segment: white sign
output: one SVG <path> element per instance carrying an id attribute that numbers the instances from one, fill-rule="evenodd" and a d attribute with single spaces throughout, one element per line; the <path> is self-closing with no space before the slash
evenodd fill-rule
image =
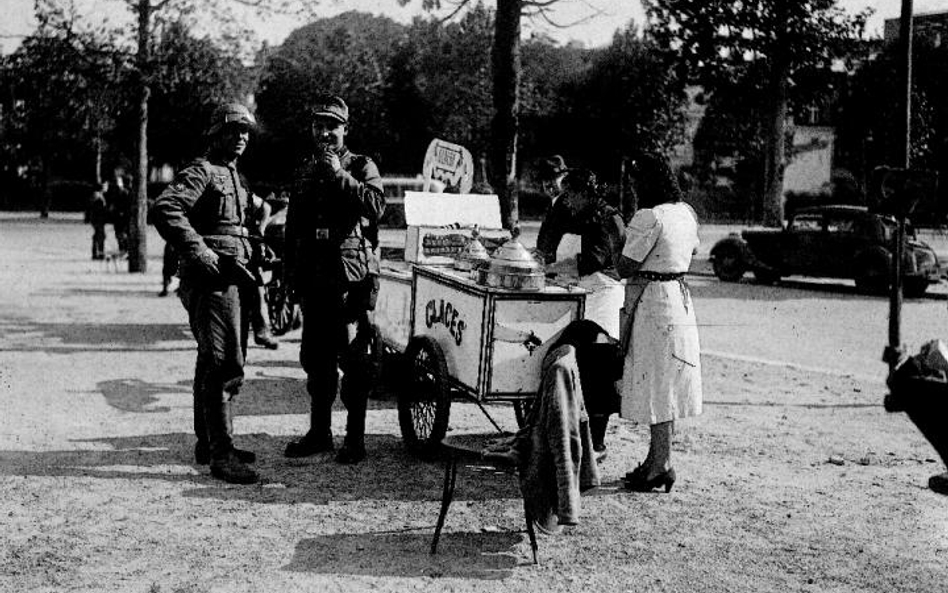
<path id="1" fill-rule="evenodd" d="M 475 225 L 483 229 L 498 229 L 502 227 L 498 196 L 491 194 L 458 194 L 430 193 L 406 191 L 404 200 L 405 218 L 408 226 L 429 226 L 436 227 L 456 224 L 465 227 Z"/>
<path id="2" fill-rule="evenodd" d="M 473 185 L 474 167 L 471 153 L 463 146 L 435 138 L 429 145 L 423 163 L 423 173 L 424 182 L 423 191 L 429 191 L 432 181 L 439 181 L 456 193 L 469 193 Z"/>

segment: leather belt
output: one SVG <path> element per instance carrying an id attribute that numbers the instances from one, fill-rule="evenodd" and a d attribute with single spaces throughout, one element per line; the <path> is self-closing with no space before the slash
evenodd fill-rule
<path id="1" fill-rule="evenodd" d="M 640 271 L 635 272 L 635 276 L 650 281 L 656 281 L 660 282 L 681 280 L 684 276 L 684 273 L 667 273 L 651 271 Z"/>
<path id="2" fill-rule="evenodd" d="M 219 235 L 243 237 L 250 237 L 249 230 L 245 227 L 233 225 L 221 225 L 217 226 L 211 227 L 201 234 L 208 235 Z"/>

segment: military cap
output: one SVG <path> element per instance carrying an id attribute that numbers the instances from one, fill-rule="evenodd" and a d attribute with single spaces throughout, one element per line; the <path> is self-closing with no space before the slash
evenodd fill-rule
<path id="1" fill-rule="evenodd" d="M 328 95 L 317 99 L 310 110 L 310 115 L 312 119 L 323 117 L 333 119 L 347 125 L 349 117 L 349 109 L 343 99 L 334 95 Z"/>

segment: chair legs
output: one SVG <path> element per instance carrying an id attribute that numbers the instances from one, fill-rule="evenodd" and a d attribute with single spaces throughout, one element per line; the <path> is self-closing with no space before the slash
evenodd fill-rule
<path id="1" fill-rule="evenodd" d="M 430 554 L 437 554 L 437 547 L 444 524 L 448 509 L 453 498 L 455 487 L 457 472 L 457 457 L 452 454 L 445 463 L 445 472 L 443 486 L 443 491 L 440 512 L 431 546 Z"/>
<path id="2" fill-rule="evenodd" d="M 458 456 L 450 455 L 445 463 L 442 498 L 440 511 L 430 549 L 430 555 L 437 554 L 437 548 L 448 510 L 454 496 L 458 467 Z M 526 528 L 532 552 L 533 564 L 538 565 L 538 545 L 534 525 L 534 520 L 524 499 L 523 505 Z"/>
<path id="3" fill-rule="evenodd" d="M 526 499 L 523 502 L 524 510 L 524 514 L 526 522 L 527 530 L 528 535 L 532 552 L 533 562 L 534 565 L 538 565 L 538 547 L 534 524 L 534 519 L 528 508 Z"/>

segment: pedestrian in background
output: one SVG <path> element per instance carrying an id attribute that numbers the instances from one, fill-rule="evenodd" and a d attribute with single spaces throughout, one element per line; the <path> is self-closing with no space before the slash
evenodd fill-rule
<path id="1" fill-rule="evenodd" d="M 210 463 L 211 475 L 228 482 L 246 484 L 258 481 L 258 474 L 249 465 L 257 459 L 252 452 L 238 449 L 233 445 L 232 402 L 243 382 L 249 320 L 248 311 L 242 305 L 242 293 L 256 290 L 255 278 L 249 270 L 252 248 L 247 224 L 253 217 L 250 195 L 240 180 L 236 162 L 246 149 L 255 120 L 247 108 L 239 104 L 227 104 L 215 110 L 207 133 L 209 148 L 207 154 L 183 169 L 157 199 L 151 210 L 151 218 L 160 234 L 174 249 L 180 260 L 180 282 L 178 293 L 187 312 L 198 350 L 193 391 L 194 397 L 195 461 L 199 464 Z"/>
<path id="2" fill-rule="evenodd" d="M 108 205 L 108 211 L 120 253 L 127 253 L 128 247 L 128 231 L 130 219 L 130 195 L 122 175 L 115 175 L 114 179 L 110 185 L 105 197 Z"/>
<path id="3" fill-rule="evenodd" d="M 693 209 L 684 202 L 674 174 L 665 160 L 657 155 L 645 155 L 635 159 L 633 173 L 639 208 L 627 226 L 625 243 L 617 267 L 620 277 L 627 278 L 621 331 L 625 357 L 621 388 L 621 417 L 650 425 L 650 446 L 645 461 L 625 476 L 627 488 L 634 491 L 646 491 L 663 487 L 668 493 L 677 478 L 671 462 L 671 443 L 675 420 L 701 414 L 702 392 L 699 340 L 693 301 L 684 278 L 699 242 L 697 217 Z"/>
<path id="4" fill-rule="evenodd" d="M 105 195 L 108 189 L 108 182 L 103 182 L 92 193 L 86 215 L 87 222 L 91 224 L 93 229 L 91 256 L 93 260 L 103 260 L 105 257 L 105 246 L 106 236 L 105 227 L 108 220 L 108 210 Z"/>
<path id="5" fill-rule="evenodd" d="M 302 305 L 303 323 L 300 361 L 307 375 L 307 390 L 311 400 L 310 427 L 303 437 L 286 445 L 285 456 L 295 458 L 332 451 L 334 447 L 331 425 L 331 409 L 338 390 L 347 411 L 346 436 L 335 460 L 347 464 L 359 463 L 365 456 L 364 436 L 368 395 L 371 387 L 371 364 L 368 353 L 373 337 L 367 313 L 374 308 L 378 290 L 379 261 L 376 253 L 378 225 L 385 203 L 381 177 L 375 164 L 370 158 L 352 153 L 345 144 L 349 123 L 349 109 L 343 99 L 335 96 L 319 98 L 309 113 L 313 150 L 297 173 L 292 187 L 286 225 L 286 247 L 287 281 L 291 291 L 297 295 Z M 343 375 L 340 388 L 338 372 L 341 368 Z"/>

